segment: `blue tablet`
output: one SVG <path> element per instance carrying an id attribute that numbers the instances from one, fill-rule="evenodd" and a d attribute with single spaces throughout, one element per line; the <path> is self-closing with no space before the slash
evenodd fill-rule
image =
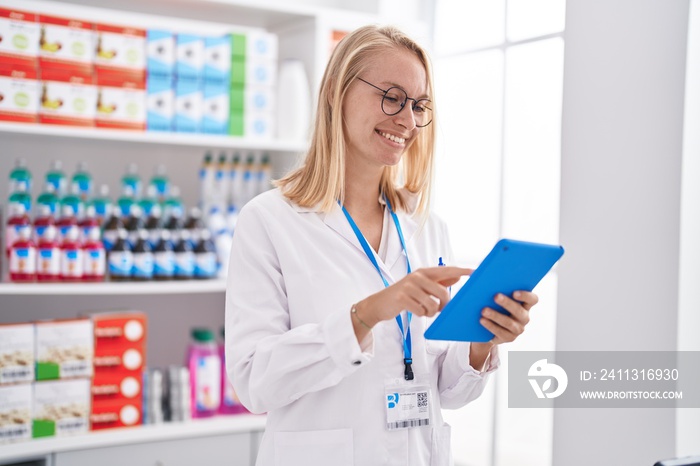
<path id="1" fill-rule="evenodd" d="M 519 290 L 532 291 L 564 253 L 563 247 L 552 245 L 502 239 L 494 247 L 455 296 L 448 303 L 424 334 L 426 339 L 441 340 L 479 342 L 488 342 L 493 338 L 493 334 L 479 323 L 483 307 L 489 307 L 504 313 L 508 312 L 493 301 L 497 292 L 512 297 L 513 292 Z"/>

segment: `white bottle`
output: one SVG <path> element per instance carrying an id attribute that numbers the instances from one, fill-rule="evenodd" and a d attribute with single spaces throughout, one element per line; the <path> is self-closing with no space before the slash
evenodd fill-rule
<path id="1" fill-rule="evenodd" d="M 279 70 L 277 92 L 277 119 L 276 123 L 278 139 L 298 141 L 307 139 L 310 126 L 311 109 L 309 83 L 303 64 L 300 60 L 288 59 L 281 62 Z"/>
<path id="2" fill-rule="evenodd" d="M 199 173 L 200 192 L 199 195 L 199 206 L 202 212 L 206 214 L 208 213 L 211 206 L 211 202 L 215 184 L 216 170 L 212 154 L 208 151 L 204 157 Z"/>

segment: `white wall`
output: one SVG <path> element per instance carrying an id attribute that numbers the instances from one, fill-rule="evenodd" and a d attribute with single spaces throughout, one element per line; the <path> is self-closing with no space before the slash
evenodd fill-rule
<path id="1" fill-rule="evenodd" d="M 568 0 L 567 11 L 562 137 L 561 217 L 560 240 L 568 250 L 559 270 L 559 292 L 557 326 L 557 350 L 675 350 L 677 346 L 682 138 L 687 29 L 689 0 Z M 598 464 L 652 465 L 659 459 L 675 456 L 675 411 L 657 409 L 589 409 L 557 409 L 554 414 L 554 441 L 553 464 L 571 466 Z"/>

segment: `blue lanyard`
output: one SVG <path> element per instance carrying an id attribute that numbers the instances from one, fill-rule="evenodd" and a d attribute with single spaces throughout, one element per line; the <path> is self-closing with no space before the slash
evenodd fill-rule
<path id="1" fill-rule="evenodd" d="M 410 324 L 412 317 L 412 313 L 407 312 L 407 328 L 404 330 L 403 320 L 400 314 L 396 316 L 396 320 L 401 333 L 403 343 L 404 355 L 404 363 L 405 367 L 404 376 L 406 380 L 413 380 L 414 377 L 412 369 L 412 349 L 410 328 Z M 375 254 L 347 210 L 341 205 L 342 210 L 349 223 L 362 247 L 366 255 L 372 263 L 386 287 L 390 286 L 381 271 L 376 259 Z M 402 248 L 406 257 L 407 269 L 407 274 L 411 274 L 411 268 L 403 234 L 398 218 L 393 210 L 389 201 L 385 196 L 385 201 L 389 210 L 397 230 Z"/>

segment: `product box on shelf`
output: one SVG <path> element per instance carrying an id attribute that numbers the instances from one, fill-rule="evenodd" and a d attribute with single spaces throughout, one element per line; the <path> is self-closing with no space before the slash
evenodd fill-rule
<path id="1" fill-rule="evenodd" d="M 173 33 L 169 31 L 157 30 L 147 30 L 146 55 L 147 56 L 146 69 L 149 76 L 157 76 L 171 79 L 175 72 L 175 37 Z"/>
<path id="2" fill-rule="evenodd" d="M 34 325 L 30 323 L 0 325 L 0 384 L 30 383 L 34 380 L 35 374 L 35 332 Z"/>
<path id="3" fill-rule="evenodd" d="M 230 35 L 231 41 L 231 58 L 245 58 L 247 51 L 247 38 L 245 34 L 238 33 L 234 33 Z"/>
<path id="4" fill-rule="evenodd" d="M 36 380 L 46 380 L 93 376 L 94 341 L 92 321 L 88 319 L 75 319 L 71 320 L 42 321 L 35 323 L 36 359 Z"/>
<path id="5" fill-rule="evenodd" d="M 126 402 L 135 403 L 140 402 L 142 395 L 142 380 L 141 373 L 106 373 L 97 371 L 93 378 L 91 391 L 93 406 L 98 402 Z"/>
<path id="6" fill-rule="evenodd" d="M 244 136 L 244 123 L 246 94 L 244 85 L 240 84 L 232 84 L 229 91 L 230 95 L 230 110 L 229 119 L 228 134 L 232 136 Z"/>
<path id="7" fill-rule="evenodd" d="M 176 39 L 176 54 L 175 73 L 178 78 L 187 78 L 199 80 L 202 76 L 204 64 L 204 39 L 200 36 L 188 34 L 177 34 Z"/>
<path id="8" fill-rule="evenodd" d="M 111 344 L 102 344 L 95 347 L 94 364 L 95 373 L 112 373 L 139 372 L 143 370 L 145 365 L 145 346 L 142 344 L 131 345 Z"/>
<path id="9" fill-rule="evenodd" d="M 147 315 L 139 311 L 110 311 L 106 312 L 90 313 L 89 315 L 93 322 L 96 347 L 104 344 L 111 345 L 121 345 L 125 346 L 140 345 L 145 346 L 147 335 Z"/>
<path id="10" fill-rule="evenodd" d="M 185 78 L 178 76 L 175 85 L 175 107 L 174 128 L 176 132 L 191 133 L 199 132 L 201 124 L 203 98 L 202 85 L 201 80 Z"/>
<path id="11" fill-rule="evenodd" d="M 41 437 L 62 436 L 85 433 L 89 430 L 90 397 L 90 379 L 76 379 L 74 380 L 49 381 L 33 383 L 34 392 L 33 415 L 33 437 L 37 438 Z"/>
<path id="12" fill-rule="evenodd" d="M 275 87 L 277 82 L 277 63 L 268 61 L 246 59 L 245 70 L 245 81 L 246 85 L 250 85 L 266 87 Z"/>
<path id="13" fill-rule="evenodd" d="M 248 85 L 245 90 L 245 101 L 244 108 L 247 113 L 265 113 L 275 115 L 275 101 L 276 93 L 274 88 L 264 86 Z"/>
<path id="14" fill-rule="evenodd" d="M 102 128 L 110 128 L 139 130 L 144 131 L 146 124 L 146 102 L 145 75 L 137 72 L 103 72 L 97 74 L 97 95 L 95 125 Z"/>
<path id="15" fill-rule="evenodd" d="M 47 124 L 90 126 L 94 126 L 95 122 L 97 95 L 97 89 L 93 82 L 92 71 L 86 72 L 68 68 L 63 69 L 53 68 L 46 68 L 41 70 L 41 84 L 39 106 L 39 122 Z"/>
<path id="16" fill-rule="evenodd" d="M 203 92 L 203 110 L 201 128 L 201 133 L 215 134 L 219 134 L 223 135 L 228 133 L 230 108 L 229 109 L 230 99 L 230 89 L 227 83 L 216 84 L 205 81 Z"/>
<path id="17" fill-rule="evenodd" d="M 146 107 L 146 126 L 149 131 L 172 131 L 173 127 L 175 100 L 174 82 L 172 76 L 162 76 L 151 74 L 147 75 Z"/>
<path id="18" fill-rule="evenodd" d="M 274 114 L 246 112 L 244 123 L 244 132 L 245 136 L 257 139 L 271 139 L 274 137 L 275 125 L 275 118 Z"/>
<path id="19" fill-rule="evenodd" d="M 32 437 L 32 410 L 33 392 L 31 384 L 18 384 L 20 385 L 0 386 L 0 444 L 12 442 L 28 440 Z"/>
<path id="20" fill-rule="evenodd" d="M 230 82 L 231 64 L 231 39 L 230 35 L 215 37 L 204 37 L 204 62 L 203 77 L 206 85 L 226 85 Z"/>
<path id="21" fill-rule="evenodd" d="M 38 66 L 38 57 L 40 28 L 37 22 L 37 15 L 33 13 L 10 9 L 0 8 L 0 64 L 7 63 L 33 68 Z"/>
<path id="22" fill-rule="evenodd" d="M 95 27 L 96 35 L 95 70 L 98 75 L 104 72 L 113 72 L 117 70 L 123 70 L 144 75 L 146 71 L 146 30 L 136 28 L 111 25 L 97 23 Z"/>
<path id="23" fill-rule="evenodd" d="M 39 108 L 39 95 L 40 85 L 36 68 L 14 65 L 0 62 L 0 120 L 18 122 L 36 122 Z"/>
<path id="24" fill-rule="evenodd" d="M 42 70 L 48 67 L 59 68 L 76 68 L 84 72 L 92 73 L 95 53 L 95 35 L 93 23 L 75 19 L 58 17 L 46 15 L 39 15 L 40 30 L 39 43 L 39 64 Z"/>
<path id="25" fill-rule="evenodd" d="M 236 86 L 241 87 L 245 86 L 246 82 L 246 61 L 245 57 L 241 57 L 233 56 L 231 63 L 230 81 L 232 87 Z"/>
<path id="26" fill-rule="evenodd" d="M 246 48 L 246 55 L 248 59 L 253 60 L 260 61 L 277 62 L 278 58 L 278 35 L 264 31 L 253 31 L 248 34 L 245 46 Z"/>
<path id="27" fill-rule="evenodd" d="M 113 402 L 93 401 L 92 410 L 90 417 L 90 429 L 94 431 L 106 429 L 138 426 L 142 424 L 142 407 L 140 400 L 133 401 L 121 401 Z"/>

